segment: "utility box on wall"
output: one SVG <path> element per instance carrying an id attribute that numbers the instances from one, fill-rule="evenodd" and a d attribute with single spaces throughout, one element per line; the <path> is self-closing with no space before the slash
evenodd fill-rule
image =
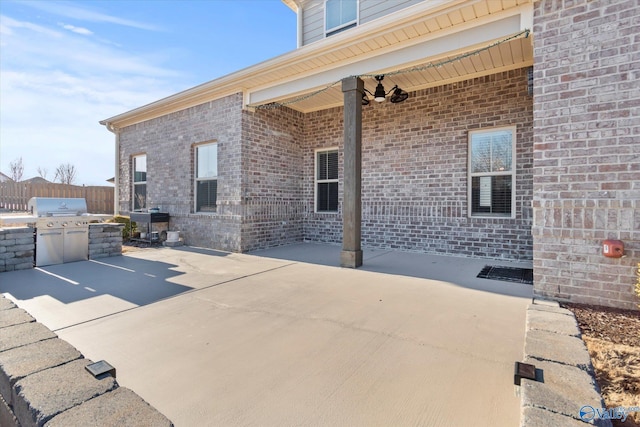
<path id="1" fill-rule="evenodd" d="M 608 239 L 603 242 L 603 252 L 604 256 L 612 258 L 621 258 L 624 254 L 624 243 L 619 240 Z"/>

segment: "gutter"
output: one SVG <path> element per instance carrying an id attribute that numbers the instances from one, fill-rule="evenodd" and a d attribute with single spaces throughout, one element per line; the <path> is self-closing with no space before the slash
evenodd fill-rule
<path id="1" fill-rule="evenodd" d="M 119 180 L 120 160 L 119 156 L 120 150 L 120 136 L 119 129 L 109 122 L 102 121 L 99 123 L 105 125 L 107 129 L 115 135 L 115 160 L 114 191 L 114 217 L 119 215 L 119 211 L 118 207 L 119 203 Z"/>

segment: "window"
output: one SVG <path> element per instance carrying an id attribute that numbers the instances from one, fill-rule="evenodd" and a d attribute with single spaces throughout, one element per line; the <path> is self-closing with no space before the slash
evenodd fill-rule
<path id="1" fill-rule="evenodd" d="M 195 208 L 196 212 L 216 212 L 217 190 L 218 160 L 217 143 L 195 146 L 195 153 L 196 163 L 195 172 Z"/>
<path id="2" fill-rule="evenodd" d="M 316 212 L 338 212 L 338 149 L 316 151 Z"/>
<path id="3" fill-rule="evenodd" d="M 133 211 L 147 208 L 146 199 L 147 162 L 146 155 L 133 156 Z"/>
<path id="4" fill-rule="evenodd" d="M 326 0 L 325 5 L 325 27 L 326 35 L 329 36 L 357 25 L 357 16 L 358 4 L 357 0 Z"/>
<path id="5" fill-rule="evenodd" d="M 515 128 L 502 128 L 496 129 L 469 132 L 469 216 L 510 217 L 515 217 L 514 207 L 515 195 Z"/>

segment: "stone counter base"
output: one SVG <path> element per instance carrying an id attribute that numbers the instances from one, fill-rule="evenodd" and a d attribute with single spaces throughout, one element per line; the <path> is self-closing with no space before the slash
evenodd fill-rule
<path id="1" fill-rule="evenodd" d="M 109 425 L 150 426 L 172 426 L 171 421 L 130 390 L 119 386 L 115 379 L 109 375 L 97 379 L 86 370 L 85 366 L 92 363 L 68 343 L 58 338 L 55 334 L 5 297 L 0 296 L 0 401 L 0 425 L 9 427 L 54 426 L 100 426 Z"/>
<path id="2" fill-rule="evenodd" d="M 0 272 L 30 269 L 34 267 L 34 259 L 36 248 L 34 240 L 34 228 L 29 226 L 22 227 L 0 228 Z M 122 255 L 122 231 L 125 224 L 111 223 L 95 223 L 89 225 L 88 259 L 97 259 L 107 257 Z"/>

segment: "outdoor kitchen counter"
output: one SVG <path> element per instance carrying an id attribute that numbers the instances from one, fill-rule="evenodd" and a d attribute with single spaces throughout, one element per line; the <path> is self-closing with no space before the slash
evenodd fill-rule
<path id="1" fill-rule="evenodd" d="M 37 221 L 37 217 L 30 215 L 12 215 L 4 215 L 0 216 L 0 228 L 6 225 L 29 224 L 35 223 Z"/>

